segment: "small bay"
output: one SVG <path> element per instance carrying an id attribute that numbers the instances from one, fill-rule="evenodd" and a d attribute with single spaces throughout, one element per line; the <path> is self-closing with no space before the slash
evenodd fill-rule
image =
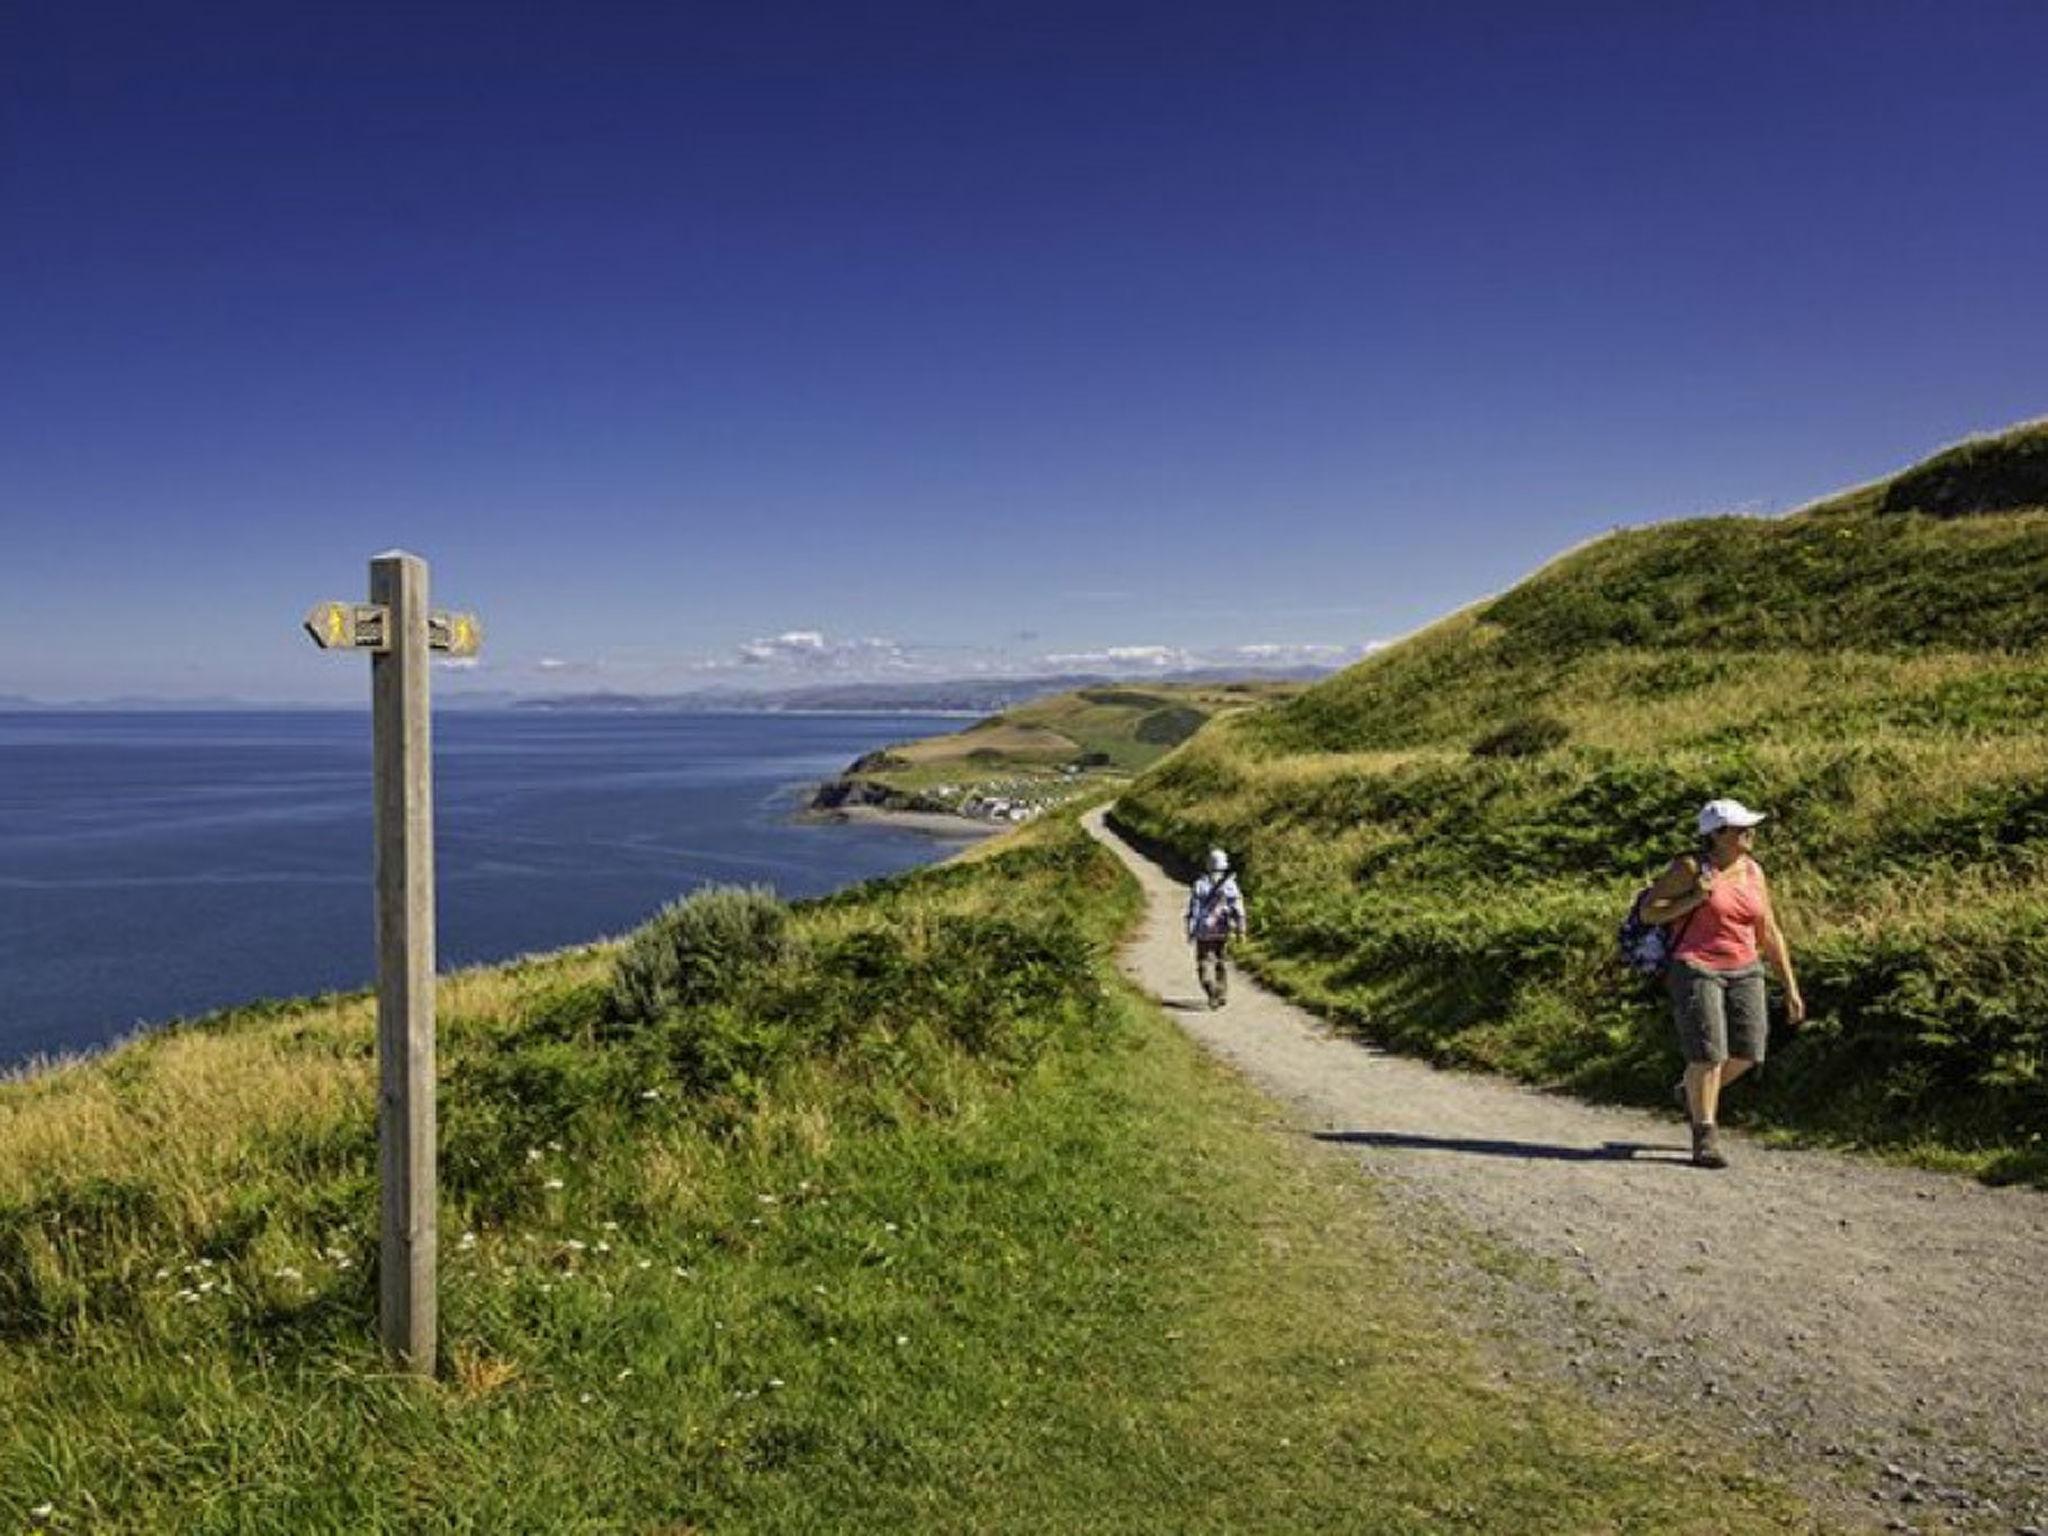
<path id="1" fill-rule="evenodd" d="M 0 1068 L 42 1053 L 93 1049 L 147 1024 L 255 999 L 370 986 L 374 979 L 370 717 L 359 711 L 0 712 Z M 790 820 L 806 789 L 868 749 L 958 726 L 959 720 L 922 716 L 442 710 L 435 721 L 439 958 L 443 970 L 620 934 L 675 897 L 706 883 L 766 883 L 789 899 L 817 895 L 943 857 L 948 843 L 890 827 L 803 825 Z"/>

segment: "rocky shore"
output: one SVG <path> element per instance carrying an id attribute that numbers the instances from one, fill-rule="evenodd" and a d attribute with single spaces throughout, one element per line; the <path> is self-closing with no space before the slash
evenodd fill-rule
<path id="1" fill-rule="evenodd" d="M 819 785 L 798 817 L 803 821 L 841 824 L 858 823 L 894 826 L 949 838 L 976 839 L 1007 829 L 1004 825 L 960 815 L 941 802 L 855 777 L 840 777 Z"/>

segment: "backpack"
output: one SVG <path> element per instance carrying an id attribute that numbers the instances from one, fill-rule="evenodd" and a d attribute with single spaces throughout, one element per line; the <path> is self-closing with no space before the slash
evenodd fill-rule
<path id="1" fill-rule="evenodd" d="M 1220 878 L 1210 877 L 1207 891 L 1197 890 L 1194 895 L 1195 914 L 1193 930 L 1197 937 L 1208 938 L 1226 937 L 1235 930 L 1231 906 L 1233 876 L 1227 873 Z"/>
<path id="2" fill-rule="evenodd" d="M 1630 903 L 1627 914 L 1617 930 L 1616 941 L 1620 959 L 1626 968 L 1645 977 L 1660 977 L 1668 970 L 1678 943 L 1693 914 L 1689 912 L 1674 932 L 1671 924 L 1651 924 L 1642 917 L 1642 909 L 1654 885 L 1654 881 L 1640 888 Z"/>

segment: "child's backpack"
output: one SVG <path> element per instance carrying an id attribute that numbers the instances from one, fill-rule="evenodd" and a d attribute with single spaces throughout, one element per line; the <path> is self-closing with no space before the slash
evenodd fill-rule
<path id="1" fill-rule="evenodd" d="M 1617 929 L 1616 941 L 1620 959 L 1626 968 L 1645 977 L 1660 977 L 1668 970 L 1679 940 L 1692 915 L 1676 925 L 1650 923 L 1643 918 L 1642 909 L 1653 887 L 1653 882 L 1643 886 L 1632 899 L 1625 918 Z"/>
<path id="2" fill-rule="evenodd" d="M 1616 941 L 1620 959 L 1626 968 L 1645 977 L 1660 977 L 1668 968 L 1671 958 L 1672 938 L 1666 925 L 1648 923 L 1642 916 L 1642 908 L 1650 893 L 1651 885 L 1644 885 L 1633 898 L 1624 919 L 1617 929 Z"/>

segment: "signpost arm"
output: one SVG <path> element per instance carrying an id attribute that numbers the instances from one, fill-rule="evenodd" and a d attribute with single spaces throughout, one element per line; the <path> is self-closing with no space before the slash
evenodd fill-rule
<path id="1" fill-rule="evenodd" d="M 435 1006 L 435 937 L 427 567 L 417 556 L 391 551 L 370 561 L 370 601 L 386 608 L 386 647 L 372 656 L 373 686 L 376 923 L 379 955 L 378 1057 L 380 1066 L 379 1153 L 381 1195 L 380 1322 L 384 1350 L 411 1372 L 429 1376 L 435 1370 L 437 1253 Z"/>

